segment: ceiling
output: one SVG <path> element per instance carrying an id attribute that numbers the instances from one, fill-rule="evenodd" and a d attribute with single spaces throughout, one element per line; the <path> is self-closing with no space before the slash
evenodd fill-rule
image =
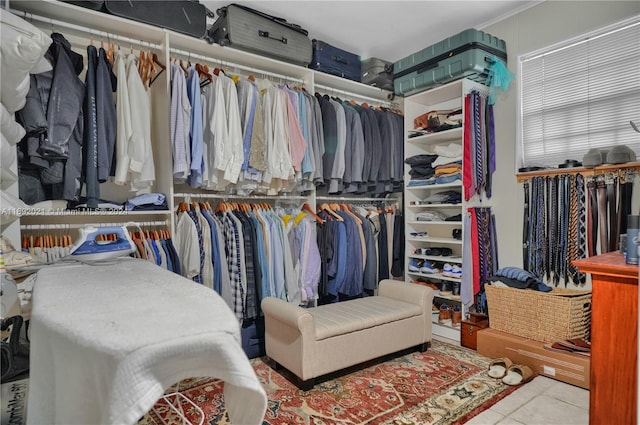
<path id="1" fill-rule="evenodd" d="M 480 29 L 527 8 L 540 3 L 540 0 L 457 0 L 439 1 L 433 0 L 411 1 L 301 1 L 257 1 L 238 1 L 238 3 L 284 19 L 301 26 L 309 32 L 309 37 L 319 39 L 340 48 L 358 54 L 363 58 L 376 57 L 393 62 L 468 28 Z M 215 12 L 218 8 L 228 5 L 229 1 L 200 0 L 200 2 Z"/>

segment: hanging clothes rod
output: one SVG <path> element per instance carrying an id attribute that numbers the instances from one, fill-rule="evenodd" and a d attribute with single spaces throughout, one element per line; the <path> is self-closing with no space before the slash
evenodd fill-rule
<path id="1" fill-rule="evenodd" d="M 71 224 L 67 223 L 45 224 L 28 224 L 19 226 L 21 230 L 55 230 L 74 229 L 88 227 L 113 227 L 132 226 L 149 227 L 168 226 L 167 221 L 141 221 L 143 222 L 113 223 L 90 223 L 92 224 L 85 223 Z"/>
<path id="2" fill-rule="evenodd" d="M 160 45 L 119 35 L 98 30 L 45 17 L 26 12 L 13 9 L 9 11 L 13 13 L 17 16 L 21 16 L 26 20 L 35 20 L 44 23 L 48 23 L 52 25 L 52 27 L 61 27 L 85 33 L 97 38 L 98 37 L 112 39 L 120 41 L 124 44 L 134 45 L 159 50 L 162 46 Z"/>
<path id="3" fill-rule="evenodd" d="M 188 199 L 192 198 L 215 199 L 219 199 L 223 200 L 230 199 L 237 199 L 246 200 L 259 199 L 282 200 L 305 200 L 309 198 L 307 196 L 295 195 L 241 195 L 221 194 L 199 193 L 176 193 L 173 198 L 181 198 Z"/>
<path id="4" fill-rule="evenodd" d="M 304 80 L 288 76 L 267 71 L 238 64 L 211 57 L 204 56 L 199 54 L 193 53 L 187 51 L 174 48 L 170 48 L 170 53 L 187 57 L 193 58 L 212 63 L 219 63 L 222 67 L 227 66 L 249 72 L 251 72 L 266 76 L 300 83 L 304 83 Z"/>
<path id="5" fill-rule="evenodd" d="M 330 201 L 337 202 L 335 201 L 346 202 L 372 202 L 395 203 L 399 203 L 398 199 L 392 198 L 375 198 L 369 197 L 371 198 L 359 197 L 349 197 L 327 196 L 317 196 L 316 199 L 318 201 Z"/>
<path id="6" fill-rule="evenodd" d="M 365 100 L 369 102 L 374 102 L 381 105 L 391 107 L 392 106 L 391 102 L 382 99 L 378 99 L 342 90 L 318 84 L 314 84 L 314 89 L 326 92 L 333 93 L 339 93 L 352 98 L 356 98 L 360 100 Z"/>

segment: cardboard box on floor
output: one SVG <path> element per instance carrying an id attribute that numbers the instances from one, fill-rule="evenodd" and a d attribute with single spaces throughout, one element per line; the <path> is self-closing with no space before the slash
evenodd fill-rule
<path id="1" fill-rule="evenodd" d="M 487 328 L 477 332 L 477 353 L 490 358 L 497 358 L 506 357 L 516 364 L 521 364 L 529 366 L 536 373 L 587 389 L 589 389 L 590 377 L 590 357 L 575 354 L 555 352 L 544 349 L 544 343 L 528 339 L 493 329 Z"/>

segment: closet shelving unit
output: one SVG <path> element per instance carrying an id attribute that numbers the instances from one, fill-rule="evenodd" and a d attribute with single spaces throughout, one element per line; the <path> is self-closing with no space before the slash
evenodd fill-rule
<path id="1" fill-rule="evenodd" d="M 421 202 L 431 195 L 445 191 L 454 190 L 462 193 L 463 187 L 461 179 L 452 183 L 415 186 L 407 186 L 411 178 L 409 174 L 410 167 L 405 164 L 405 187 L 404 196 L 406 221 L 405 226 L 406 253 L 405 274 L 407 282 L 421 278 L 425 278 L 437 281 L 448 281 L 463 284 L 463 279 L 443 275 L 442 273 L 425 273 L 409 271 L 409 262 L 414 259 L 462 266 L 463 241 L 453 238 L 452 233 L 454 229 L 463 229 L 463 221 L 421 221 L 416 218 L 419 213 L 429 211 L 437 211 L 449 217 L 459 214 L 464 215 L 468 207 L 479 201 L 473 198 L 468 202 L 464 202 L 464 195 L 460 204 L 426 204 Z M 466 79 L 462 79 L 404 98 L 405 128 L 405 159 L 420 154 L 432 154 L 436 146 L 446 146 L 452 143 L 463 145 L 464 126 L 442 131 L 409 138 L 409 130 L 414 128 L 414 119 L 427 112 L 437 110 L 464 109 L 464 96 L 475 89 L 482 93 L 487 93 L 487 87 Z M 433 321 L 433 333 L 440 336 L 460 342 L 460 328 L 438 323 L 438 313 L 434 310 Z M 460 307 L 464 315 L 466 308 L 459 299 L 437 293 L 433 302 L 437 309 L 444 303 L 452 307 L 456 305 Z M 423 255 L 417 250 L 429 247 L 447 247 L 453 251 L 450 257 Z M 412 237 L 411 233 L 426 232 L 426 237 Z"/>
<path id="2" fill-rule="evenodd" d="M 86 46 L 93 40 L 94 46 L 112 41 L 123 49 L 137 51 L 141 49 L 155 52 L 163 63 L 168 65 L 171 57 L 200 62 L 239 74 L 268 78 L 276 82 L 303 86 L 311 93 L 317 91 L 332 95 L 339 94 L 355 100 L 377 104 L 389 104 L 390 92 L 288 63 L 214 44 L 168 30 L 129 20 L 55 0 L 17 1 L 10 3 L 10 10 L 48 33 L 55 31 L 61 32 L 71 42 L 73 50 L 86 56 Z M 150 223 L 165 222 L 172 233 L 175 229 L 175 205 L 187 197 L 215 199 L 243 199 L 251 203 L 253 198 L 259 202 L 289 200 L 301 205 L 306 201 L 312 208 L 316 207 L 315 190 L 301 197 L 296 194 L 284 194 L 272 196 L 252 195 L 244 196 L 223 194 L 201 190 L 195 190 L 184 184 L 174 184 L 172 172 L 172 152 L 169 134 L 170 76 L 167 70 L 151 86 L 152 112 L 151 134 L 156 175 L 156 181 L 151 191 L 166 194 L 168 211 L 134 212 L 123 214 L 88 212 L 46 212 L 42 214 L 18 217 L 3 216 L 2 229 L 14 243 L 19 242 L 20 227 L 61 223 L 66 223 L 70 225 L 111 222 L 115 224 L 133 221 Z M 124 187 L 107 182 L 100 185 L 102 198 L 123 202 L 135 194 Z M 402 105 L 396 99 L 396 106 L 402 110 Z M 16 185 L 14 190 L 17 197 L 17 183 L 6 183 Z M 1 182 L 5 189 L 5 179 Z"/>

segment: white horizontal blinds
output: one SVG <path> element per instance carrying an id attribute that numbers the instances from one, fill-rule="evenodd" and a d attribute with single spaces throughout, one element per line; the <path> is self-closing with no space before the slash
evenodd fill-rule
<path id="1" fill-rule="evenodd" d="M 635 21 L 607 31 L 546 52 L 521 59 L 521 162 L 520 166 L 537 166 L 556 167 L 568 159 L 582 160 L 583 155 L 591 148 L 600 148 L 623 144 L 633 149 L 640 159 L 640 135 L 631 128 L 630 121 L 640 122 L 640 21 Z"/>

